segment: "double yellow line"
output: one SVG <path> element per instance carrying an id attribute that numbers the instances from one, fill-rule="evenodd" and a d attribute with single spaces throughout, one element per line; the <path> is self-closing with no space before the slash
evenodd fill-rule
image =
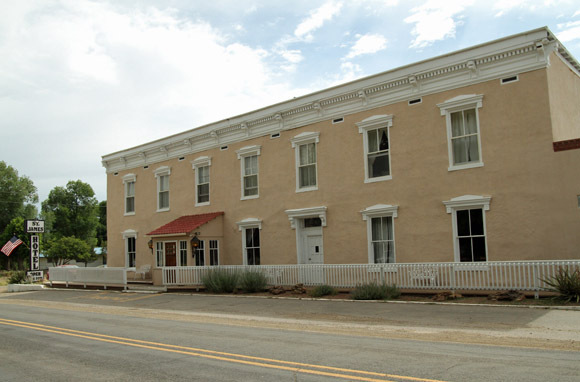
<path id="1" fill-rule="evenodd" d="M 106 335 L 26 322 L 4 319 L 0 318 L 0 324 L 5 325 L 75 337 L 91 340 L 174 353 L 215 360 L 286 371 L 345 379 L 352 381 L 385 382 L 406 381 L 433 382 L 443 382 L 443 381 L 380 373 L 359 370 L 340 368 L 287 361 L 222 352 L 204 349 L 180 346 L 120 337 Z"/>

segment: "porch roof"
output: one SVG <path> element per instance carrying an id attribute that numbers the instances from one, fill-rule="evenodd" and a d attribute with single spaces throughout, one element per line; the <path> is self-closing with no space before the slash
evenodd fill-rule
<path id="1" fill-rule="evenodd" d="M 205 224 L 219 216 L 224 214 L 224 212 L 211 213 L 194 215 L 188 215 L 180 217 L 146 234 L 148 236 L 158 236 L 182 234 L 188 234 L 197 228 Z"/>

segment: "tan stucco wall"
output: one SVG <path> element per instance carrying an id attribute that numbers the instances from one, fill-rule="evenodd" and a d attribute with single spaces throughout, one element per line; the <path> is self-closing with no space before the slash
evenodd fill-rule
<path id="1" fill-rule="evenodd" d="M 242 235 L 236 222 L 249 218 L 261 218 L 261 264 L 297 264 L 296 233 L 291 227 L 285 210 L 321 206 L 327 206 L 327 226 L 323 228 L 324 262 L 328 264 L 368 263 L 367 230 L 360 211 L 376 204 L 399 205 L 398 216 L 395 220 L 396 262 L 454 262 L 452 220 L 442 202 L 467 194 L 492 196 L 491 209 L 485 214 L 489 261 L 580 258 L 580 211 L 576 204 L 576 195 L 580 194 L 580 149 L 555 154 L 552 149 L 552 122 L 546 69 L 518 75 L 519 81 L 504 85 L 496 80 L 423 97 L 422 103 L 411 106 L 403 102 L 345 116 L 342 124 L 331 124 L 332 119 L 293 130 L 282 131 L 280 138 L 261 137 L 229 145 L 228 150 L 215 149 L 189 155 L 182 161 L 174 160 L 108 175 L 108 202 L 109 262 L 111 266 L 124 266 L 122 231 L 130 228 L 138 231 L 137 265 L 154 262 L 144 234 L 183 215 L 223 211 L 223 238 L 220 242 L 221 264 L 242 264 Z M 483 106 L 479 110 L 481 132 L 483 167 L 449 172 L 446 122 L 436 105 L 458 95 L 483 94 Z M 393 114 L 393 125 L 390 131 L 392 180 L 365 184 L 363 138 L 355 124 L 372 115 Z M 318 147 L 318 191 L 296 193 L 295 154 L 289 139 L 303 132 L 321 132 Z M 241 200 L 240 164 L 235 150 L 252 145 L 262 145 L 259 160 L 259 199 Z M 190 161 L 205 154 L 211 157 L 210 206 L 195 207 L 194 174 Z M 156 180 L 153 171 L 163 165 L 170 166 L 170 212 L 156 212 Z M 136 173 L 136 216 L 123 217 L 123 176 L 128 173 Z"/>
<path id="2" fill-rule="evenodd" d="M 548 79 L 550 102 L 552 113 L 553 141 L 560 141 L 580 138 L 580 98 L 580 77 L 569 68 L 556 53 L 552 53 L 548 70 Z"/>

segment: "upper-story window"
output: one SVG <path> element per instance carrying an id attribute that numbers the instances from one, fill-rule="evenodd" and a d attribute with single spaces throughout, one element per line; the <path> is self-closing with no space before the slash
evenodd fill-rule
<path id="1" fill-rule="evenodd" d="M 373 182 L 392 179 L 391 172 L 391 163 L 389 131 L 392 124 L 392 115 L 377 115 L 368 118 L 356 124 L 359 130 L 359 133 L 363 134 L 364 155 L 365 177 L 365 183 Z"/>
<path id="2" fill-rule="evenodd" d="M 125 208 L 124 215 L 135 215 L 135 192 L 136 174 L 128 174 L 123 177 L 125 200 Z"/>
<path id="3" fill-rule="evenodd" d="M 296 164 L 296 191 L 298 192 L 316 190 L 318 189 L 317 173 L 317 148 L 320 132 L 306 132 L 298 135 L 291 139 L 292 147 L 295 148 Z"/>
<path id="4" fill-rule="evenodd" d="M 465 195 L 444 202 L 448 213 L 452 214 L 452 220 L 454 243 L 454 257 L 456 262 L 483 262 L 487 261 L 486 229 L 485 218 L 485 211 L 489 211 L 491 197 L 487 196 L 469 195 Z"/>
<path id="5" fill-rule="evenodd" d="M 261 151 L 261 146 L 248 146 L 236 151 L 241 162 L 241 200 L 250 199 L 259 197 L 258 161 L 258 157 Z"/>
<path id="6" fill-rule="evenodd" d="M 449 171 L 483 166 L 481 151 L 481 142 L 478 109 L 482 107 L 482 103 L 483 95 L 465 95 L 453 98 L 437 105 L 441 110 L 441 115 L 446 117 L 449 159 Z"/>
<path id="7" fill-rule="evenodd" d="M 155 175 L 157 178 L 157 192 L 158 196 L 157 201 L 157 211 L 165 211 L 169 210 L 170 204 L 170 181 L 170 167 L 164 166 L 155 170 Z"/>
<path id="8" fill-rule="evenodd" d="M 192 165 L 195 172 L 195 176 L 196 182 L 195 186 L 196 188 L 196 201 L 195 205 L 198 206 L 210 205 L 210 174 L 211 158 L 204 156 L 196 159 L 192 161 Z"/>

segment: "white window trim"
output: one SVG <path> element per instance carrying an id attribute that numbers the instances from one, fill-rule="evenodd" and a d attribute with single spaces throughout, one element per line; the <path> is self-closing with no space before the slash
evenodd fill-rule
<path id="1" fill-rule="evenodd" d="M 135 215 L 136 205 L 136 199 L 134 194 L 133 196 L 133 204 L 134 210 L 131 212 L 127 212 L 127 193 L 128 183 L 134 182 L 136 186 L 136 175 L 132 173 L 126 175 L 122 178 L 124 186 L 124 216 L 130 216 Z"/>
<path id="2" fill-rule="evenodd" d="M 242 239 L 242 247 L 243 253 L 242 255 L 243 265 L 247 265 L 246 240 L 246 229 L 257 228 L 261 231 L 262 229 L 262 220 L 257 218 L 248 218 L 236 223 L 239 229 L 242 233 L 241 237 Z M 262 256 L 262 238 L 260 233 L 260 259 Z"/>
<path id="3" fill-rule="evenodd" d="M 245 166 L 245 158 L 253 156 L 260 156 L 261 152 L 261 145 L 255 145 L 253 146 L 247 146 L 240 149 L 236 151 L 238 159 L 241 165 L 241 200 L 255 199 L 259 198 L 259 162 L 258 165 L 258 173 L 256 174 L 258 179 L 258 194 L 256 195 L 244 196 L 244 188 Z"/>
<path id="4" fill-rule="evenodd" d="M 490 211 L 491 196 L 469 195 L 464 195 L 443 202 L 446 207 L 446 212 L 452 215 L 452 221 L 454 256 L 454 261 L 462 264 L 473 264 L 471 263 L 461 263 L 459 249 L 459 243 L 457 235 L 457 211 L 461 210 L 481 208 L 483 213 L 482 212 L 483 226 L 485 239 L 486 261 L 489 261 L 488 254 L 487 232 L 486 221 L 486 211 Z"/>
<path id="5" fill-rule="evenodd" d="M 122 234 L 124 242 L 125 251 L 124 255 L 125 261 L 125 267 L 128 267 L 129 262 L 128 255 L 128 243 L 127 239 L 132 238 L 136 239 L 135 240 L 136 242 L 138 232 L 132 229 L 126 229 Z M 135 263 L 136 261 L 136 255 L 135 253 Z M 137 252 L 137 250 L 135 247 L 135 252 Z"/>
<path id="6" fill-rule="evenodd" d="M 206 156 L 202 156 L 195 159 L 195 160 L 191 161 L 192 167 L 195 172 L 195 207 L 201 206 L 205 206 L 210 205 L 211 197 L 211 157 Z M 207 165 L 209 173 L 210 178 L 209 185 L 209 190 L 210 194 L 209 201 L 207 202 L 198 203 L 198 169 L 202 167 L 206 167 Z"/>
<path id="7" fill-rule="evenodd" d="M 394 257 L 394 263 L 396 263 L 396 249 L 395 228 L 394 219 L 398 217 L 398 205 L 377 204 L 360 211 L 362 215 L 363 221 L 367 221 L 367 241 L 368 263 L 371 264 L 375 264 L 374 257 L 374 253 L 372 243 L 372 218 L 385 217 L 392 217 L 393 221 L 393 229 Z"/>
<path id="8" fill-rule="evenodd" d="M 356 123 L 359 133 L 363 135 L 364 163 L 365 178 L 364 183 L 370 183 L 388 180 L 392 179 L 391 152 L 390 130 L 392 126 L 393 115 L 376 115 L 365 119 L 363 121 Z M 388 155 L 389 161 L 389 168 L 390 174 L 387 176 L 369 178 L 368 159 L 368 131 L 377 129 L 387 127 L 387 134 L 389 141 L 389 151 Z"/>
<path id="9" fill-rule="evenodd" d="M 159 204 L 160 182 L 161 176 L 166 176 L 164 175 L 170 176 L 171 172 L 171 168 L 167 166 L 163 166 L 158 168 L 154 171 L 154 174 L 157 179 L 157 192 L 156 196 L 157 202 L 157 212 L 162 212 L 169 211 L 171 207 L 164 208 L 160 208 Z M 170 191 L 171 187 L 170 186 L 168 191 L 170 196 Z M 169 201 L 169 206 L 171 204 Z M 170 201 L 171 199 L 168 200 Z"/>
<path id="10" fill-rule="evenodd" d="M 164 242 L 160 241 L 159 242 L 155 242 L 155 261 L 156 267 L 164 267 L 165 265 L 165 246 Z M 160 257 L 161 259 L 161 263 L 160 265 L 158 261 Z M 161 254 L 161 256 L 159 256 L 159 251 Z"/>
<path id="11" fill-rule="evenodd" d="M 318 172 L 318 147 L 320 132 L 304 132 L 292 138 L 291 139 L 292 148 L 296 149 L 295 150 L 295 162 L 296 184 L 296 193 L 305 192 L 318 190 L 319 181 Z M 316 157 L 315 171 L 316 177 L 316 185 L 308 187 L 300 187 L 300 178 L 299 174 L 300 162 L 300 156 L 299 149 L 301 145 L 309 144 L 311 143 L 315 143 Z"/>
<path id="12" fill-rule="evenodd" d="M 473 94 L 469 95 L 462 95 L 455 97 L 437 105 L 440 108 L 441 116 L 445 116 L 446 120 L 449 166 L 448 171 L 453 171 L 480 167 L 484 166 L 482 154 L 482 148 L 481 141 L 482 139 L 479 120 L 479 110 L 482 106 L 483 95 L 478 95 Z M 479 161 L 465 164 L 455 165 L 453 162 L 452 134 L 451 117 L 451 113 L 452 113 L 469 109 L 475 109 L 478 140 Z"/>

